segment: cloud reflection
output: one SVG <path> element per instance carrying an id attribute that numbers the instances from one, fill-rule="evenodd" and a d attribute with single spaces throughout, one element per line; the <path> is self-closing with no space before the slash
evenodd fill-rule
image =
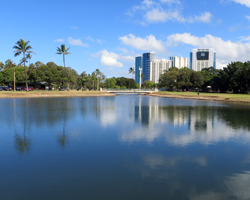
<path id="1" fill-rule="evenodd" d="M 249 200 L 250 198 L 250 171 L 247 171 L 242 174 L 236 174 L 228 178 L 225 182 L 225 183 L 230 190 L 234 195 L 235 196 L 239 199 L 245 200 Z"/>

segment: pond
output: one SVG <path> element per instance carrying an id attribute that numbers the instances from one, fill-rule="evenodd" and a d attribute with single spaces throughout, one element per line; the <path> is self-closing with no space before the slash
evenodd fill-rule
<path id="1" fill-rule="evenodd" d="M 230 104 L 218 102 L 162 98 L 137 95 L 119 95 L 108 97 L 17 99 L 1 99 L 0 116 L 1 127 L 0 134 L 0 200 L 69 200 L 85 199 L 90 200 L 126 200 L 197 199 L 250 199 L 250 105 Z"/>

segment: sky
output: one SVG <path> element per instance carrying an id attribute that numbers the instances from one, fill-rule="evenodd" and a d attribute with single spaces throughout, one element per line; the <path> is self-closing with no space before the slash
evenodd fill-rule
<path id="1" fill-rule="evenodd" d="M 22 57 L 14 57 L 13 47 L 18 40 L 22 39 L 29 41 L 35 53 L 32 57 L 31 62 L 40 61 L 44 63 L 54 62 L 58 65 L 63 65 L 62 56 L 55 54 L 57 49 L 61 44 L 65 44 L 71 54 L 66 56 L 66 66 L 73 68 L 80 74 L 84 71 L 89 74 L 99 68 L 107 77 L 131 77 L 127 70 L 135 65 L 135 57 L 141 55 L 145 52 L 155 52 L 157 59 L 167 59 L 171 56 L 188 57 L 193 48 L 214 48 L 217 54 L 217 68 L 222 68 L 232 61 L 240 61 L 244 62 L 250 60 L 250 0 L 133 0 L 104 0 L 70 0 L 9 0 L 1 2 L 0 22 L 1 26 L 0 42 L 0 61 L 5 62 L 8 58 L 19 64 Z"/>

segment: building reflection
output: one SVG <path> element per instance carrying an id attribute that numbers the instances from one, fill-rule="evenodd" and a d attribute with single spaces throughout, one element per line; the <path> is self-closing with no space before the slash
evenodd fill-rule
<path id="1" fill-rule="evenodd" d="M 140 123 L 144 126 L 151 127 L 158 123 L 162 124 L 167 123 L 171 124 L 174 126 L 183 126 L 188 125 L 188 127 L 191 132 L 195 131 L 212 132 L 214 127 L 214 122 L 215 112 L 208 107 L 203 106 L 199 107 L 199 106 L 194 107 L 188 106 L 164 106 L 160 104 L 160 98 L 144 98 L 140 96 L 139 101 L 135 103 L 134 114 L 134 118 L 136 123 Z"/>

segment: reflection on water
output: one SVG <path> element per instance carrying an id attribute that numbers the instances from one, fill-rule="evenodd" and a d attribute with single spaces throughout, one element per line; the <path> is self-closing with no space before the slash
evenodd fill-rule
<path id="1" fill-rule="evenodd" d="M 250 184 L 250 135 L 249 106 L 211 102 L 158 98 L 137 95 L 139 96 L 128 96 L 48 99 L 2 99 L 0 111 L 5 114 L 0 115 L 1 124 L 0 137 L 0 162 L 5 164 L 0 166 L 0 199 L 125 199 L 246 199 L 250 198 L 249 188 Z"/>

